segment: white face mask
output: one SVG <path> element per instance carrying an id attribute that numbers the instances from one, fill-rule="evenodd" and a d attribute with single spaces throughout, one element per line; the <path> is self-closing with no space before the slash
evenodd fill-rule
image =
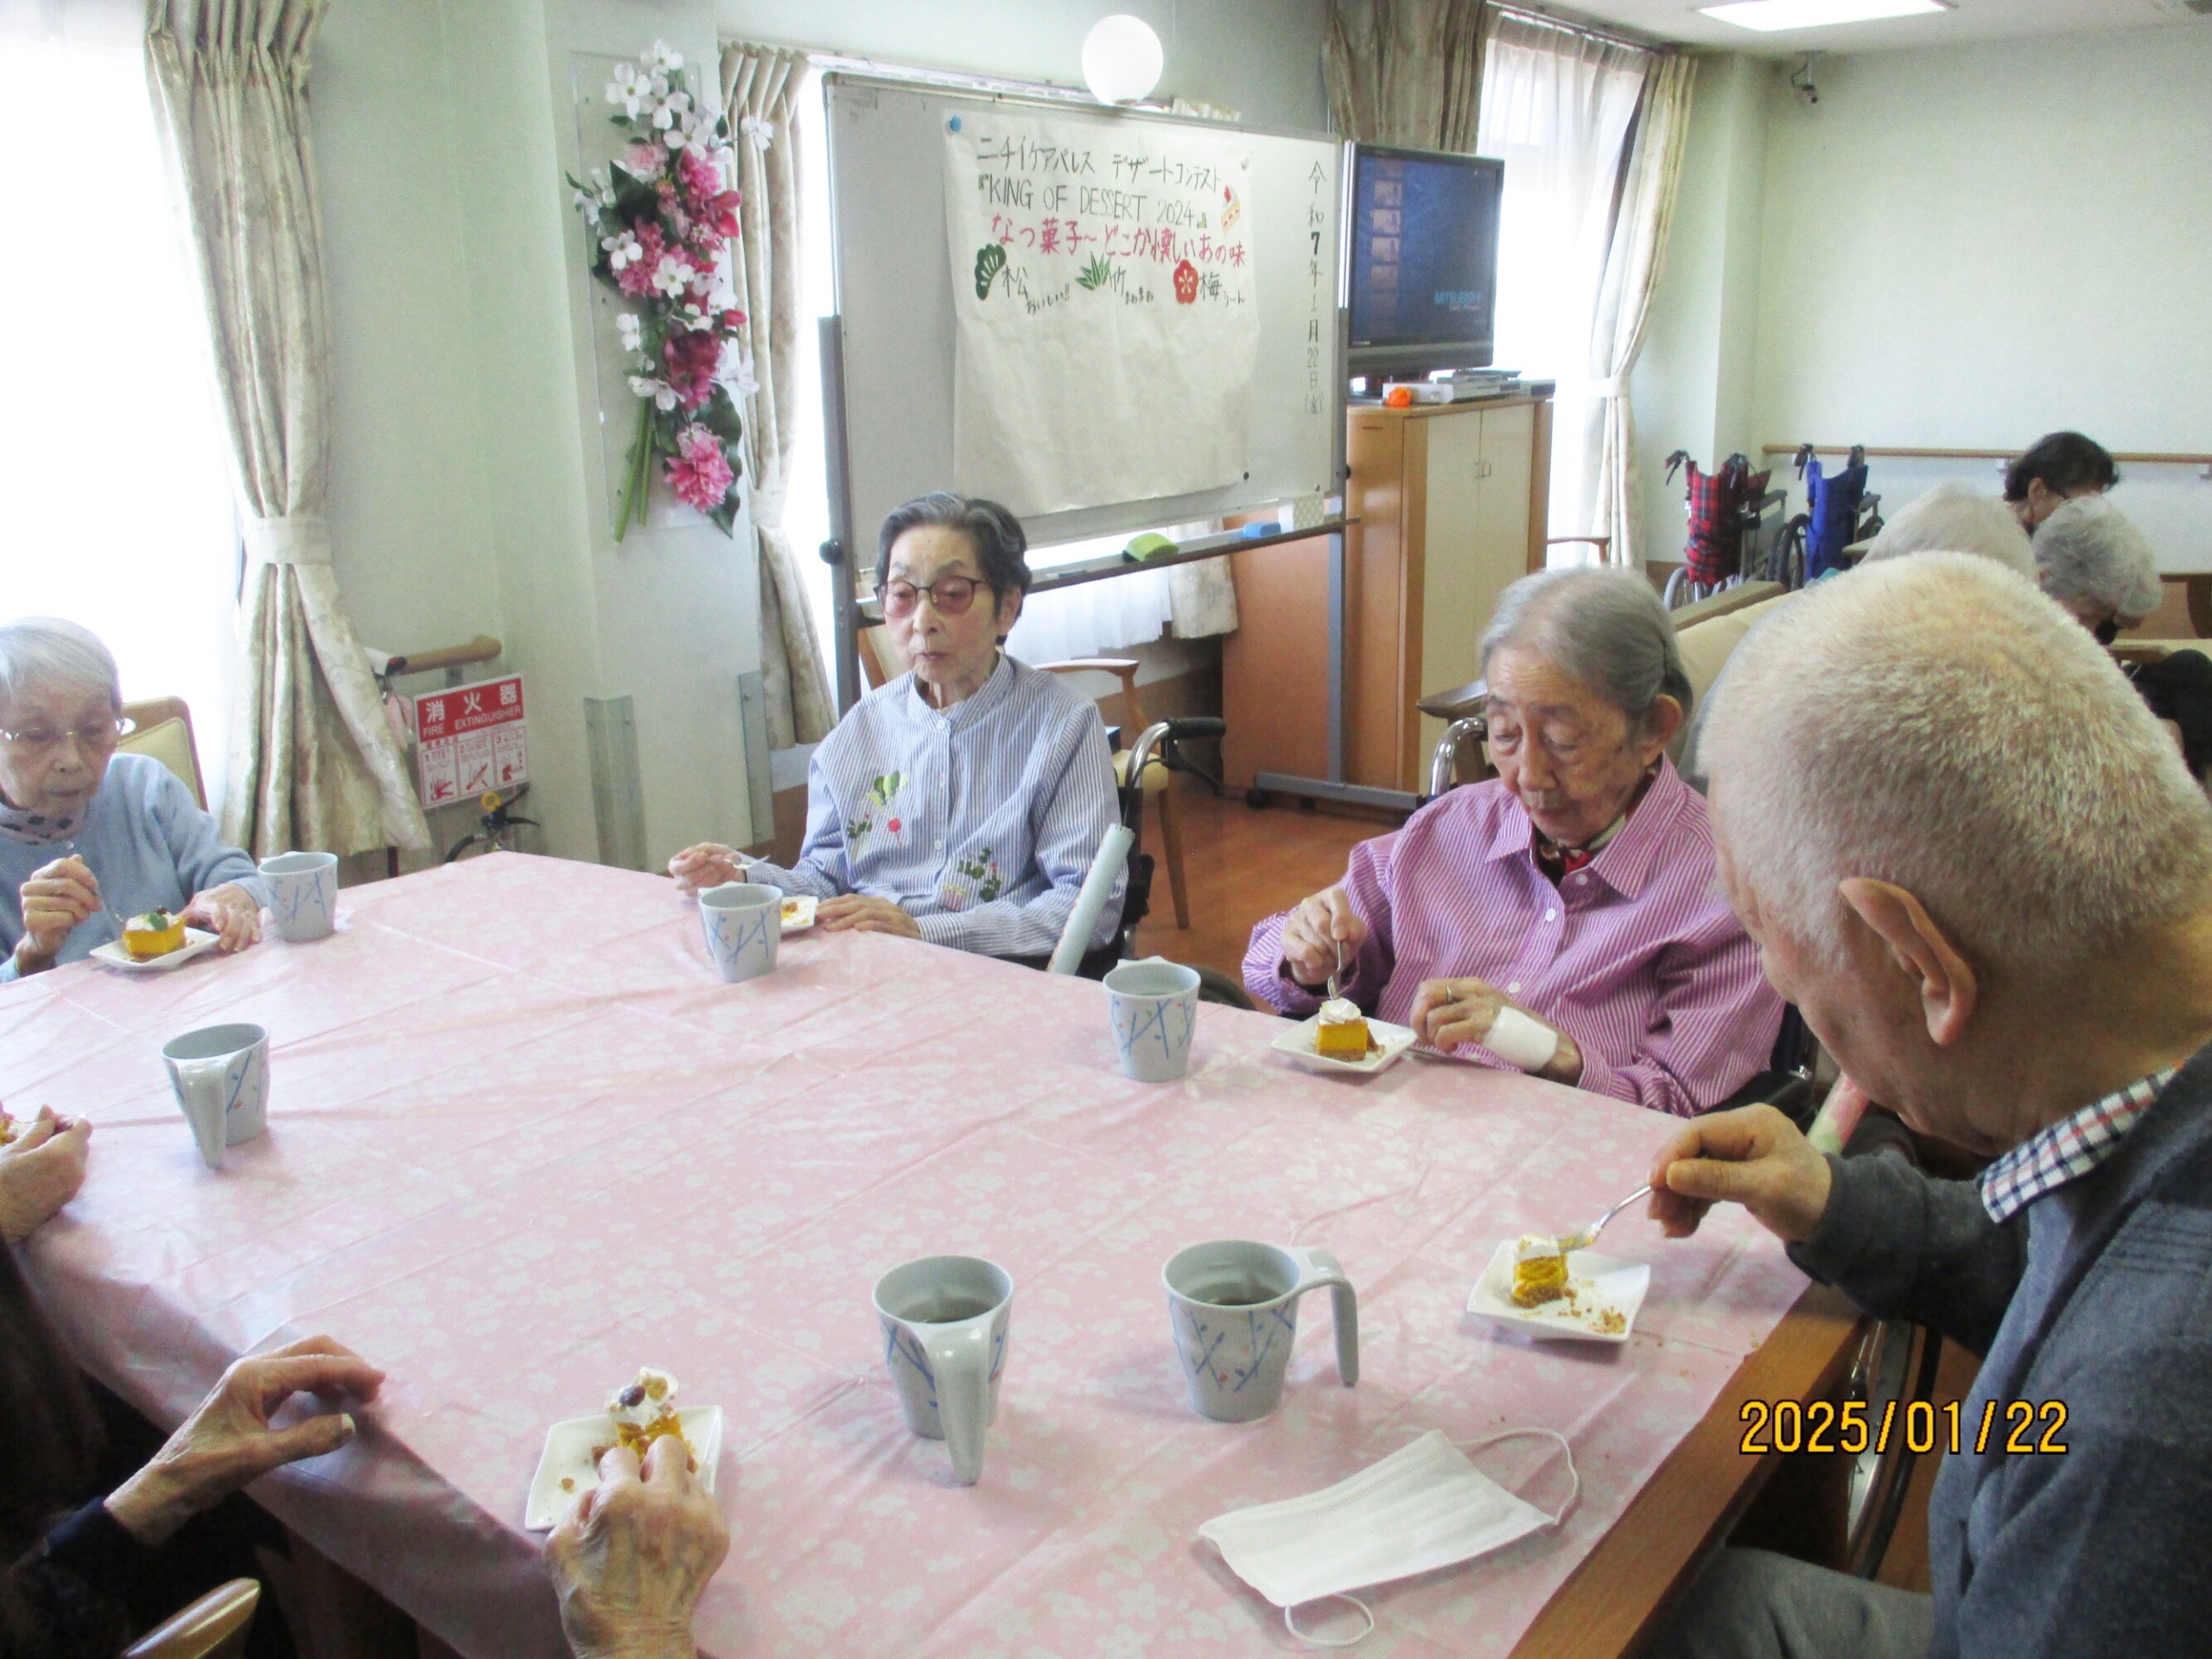
<path id="1" fill-rule="evenodd" d="M 1348 1639 L 1314 1638 L 1300 1630 L 1291 1614 L 1298 1605 L 1453 1565 L 1496 1550 L 1535 1530 L 1560 1524 L 1580 1489 L 1567 1442 L 1553 1430 L 1516 1429 L 1470 1445 L 1480 1446 L 1519 1435 L 1547 1435 L 1567 1450 L 1571 1493 L 1557 1512 L 1548 1514 L 1503 1489 L 1474 1468 L 1451 1440 L 1434 1430 L 1335 1486 L 1294 1499 L 1230 1512 L 1202 1525 L 1198 1534 L 1214 1543 L 1232 1571 L 1284 1611 L 1291 1633 L 1318 1646 L 1343 1647 L 1362 1639 L 1374 1625 Z"/>

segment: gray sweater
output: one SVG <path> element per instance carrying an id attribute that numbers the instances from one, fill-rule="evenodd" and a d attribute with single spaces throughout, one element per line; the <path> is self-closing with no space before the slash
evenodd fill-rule
<path id="1" fill-rule="evenodd" d="M 2094 1172 L 2047 1194 L 2001 1227 L 1987 1218 L 1974 1184 L 1936 1180 L 1891 1157 L 1831 1161 L 1836 1183 L 1819 1231 L 1790 1252 L 1800 1266 L 1878 1316 L 1917 1319 L 1986 1356 L 1960 1420 L 1961 1451 L 1946 1458 L 1931 1497 L 1929 1522 L 1935 1622 L 1930 1659 L 2212 1656 L 2212 1047 L 2183 1068 L 2111 1156 Z M 2063 1402 L 2063 1454 L 2006 1452 L 2009 1403 Z M 1986 1402 L 1996 1408 L 1986 1451 L 1974 1451 Z M 2053 1422 L 2039 1414 L 2022 1440 L 2039 1441 Z"/>

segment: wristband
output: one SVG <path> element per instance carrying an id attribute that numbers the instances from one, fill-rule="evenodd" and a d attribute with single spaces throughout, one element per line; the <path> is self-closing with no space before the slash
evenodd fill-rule
<path id="1" fill-rule="evenodd" d="M 1539 1072 L 1548 1066 L 1557 1054 L 1560 1039 L 1559 1032 L 1515 1007 L 1502 1007 L 1482 1044 L 1494 1053 L 1523 1072 Z"/>

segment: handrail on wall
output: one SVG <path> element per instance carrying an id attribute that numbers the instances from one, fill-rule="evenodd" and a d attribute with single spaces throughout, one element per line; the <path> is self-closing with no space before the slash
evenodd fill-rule
<path id="1" fill-rule="evenodd" d="M 1869 458 L 1984 460 L 2010 461 L 2024 452 L 2013 449 L 1928 448 L 1880 448 L 1864 445 L 1861 452 Z M 2212 466 L 2212 454 L 2139 452 L 2112 452 L 2116 463 Z M 1802 446 L 1796 442 L 1764 443 L 1762 454 L 1796 454 Z M 1856 446 L 1817 444 L 1812 447 L 1818 454 L 1847 454 Z"/>
<path id="2" fill-rule="evenodd" d="M 502 652 L 502 642 L 494 637 L 480 635 L 466 644 L 404 655 L 393 655 L 384 671 L 387 678 L 401 675 L 437 671 L 496 659 Z"/>

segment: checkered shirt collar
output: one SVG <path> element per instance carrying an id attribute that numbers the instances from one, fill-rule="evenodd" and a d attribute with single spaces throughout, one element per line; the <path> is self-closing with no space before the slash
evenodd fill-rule
<path id="1" fill-rule="evenodd" d="M 2157 1099 L 2177 1068 L 2171 1068 L 2139 1080 L 2104 1096 L 2047 1128 L 1993 1162 L 1980 1175 L 1979 1184 L 1984 1209 L 1999 1224 L 2051 1191 L 2092 1172 L 2116 1151 L 2124 1138 Z"/>

